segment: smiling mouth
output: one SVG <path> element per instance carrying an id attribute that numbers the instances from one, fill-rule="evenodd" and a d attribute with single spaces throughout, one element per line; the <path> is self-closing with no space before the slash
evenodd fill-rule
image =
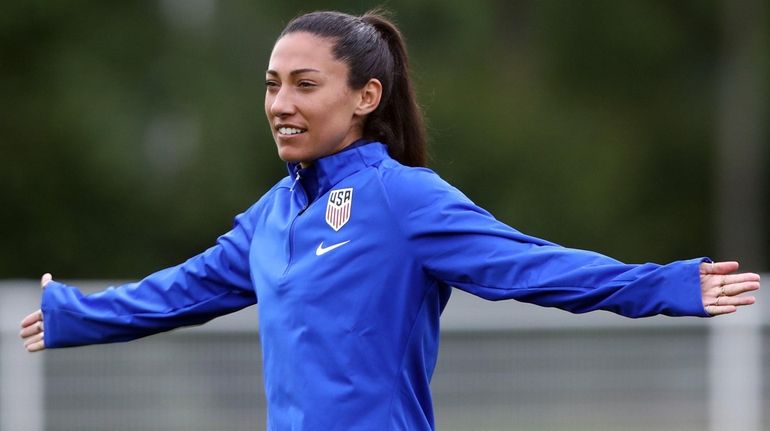
<path id="1" fill-rule="evenodd" d="M 280 135 L 291 136 L 301 134 L 307 131 L 305 129 L 296 128 L 292 127 L 279 127 L 277 130 Z"/>

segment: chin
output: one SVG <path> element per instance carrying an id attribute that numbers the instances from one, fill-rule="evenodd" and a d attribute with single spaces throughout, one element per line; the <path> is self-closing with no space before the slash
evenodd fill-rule
<path id="1" fill-rule="evenodd" d="M 308 159 L 308 155 L 296 150 L 292 148 L 278 146 L 278 155 L 281 160 L 288 163 L 297 163 L 302 162 Z"/>

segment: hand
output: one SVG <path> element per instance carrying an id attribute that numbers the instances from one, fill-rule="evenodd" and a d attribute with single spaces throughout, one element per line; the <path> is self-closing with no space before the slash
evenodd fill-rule
<path id="1" fill-rule="evenodd" d="M 30 352 L 35 352 L 45 350 L 44 337 L 44 324 L 42 311 L 39 309 L 24 318 L 21 323 L 21 330 L 20 335 L 24 342 L 25 348 Z M 41 288 L 45 288 L 48 282 L 52 280 L 51 274 L 47 273 L 41 277 Z"/>
<path id="2" fill-rule="evenodd" d="M 755 301 L 755 296 L 738 296 L 744 293 L 758 290 L 760 286 L 760 275 L 753 273 L 747 273 L 731 274 L 739 268 L 738 262 L 717 262 L 713 263 L 700 263 L 700 281 L 704 308 L 712 316 L 716 316 L 735 312 L 738 306 L 753 305 Z"/>

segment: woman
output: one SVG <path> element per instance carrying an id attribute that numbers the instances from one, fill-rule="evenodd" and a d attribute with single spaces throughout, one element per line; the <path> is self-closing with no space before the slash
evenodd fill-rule
<path id="1" fill-rule="evenodd" d="M 300 16 L 289 23 L 275 43 L 266 75 L 265 109 L 280 158 L 288 163 L 289 174 L 235 220 L 234 229 L 219 238 L 215 246 L 177 266 L 153 274 L 140 281 L 87 296 L 44 275 L 42 308 L 23 319 L 21 334 L 28 350 L 130 340 L 181 326 L 198 324 L 258 302 L 270 430 L 434 430 L 429 383 L 437 359 L 440 315 L 454 286 L 490 300 L 515 299 L 578 313 L 601 309 L 632 317 L 665 314 L 675 316 L 712 316 L 734 312 L 738 306 L 753 304 L 754 297 L 738 295 L 760 288 L 757 274 L 727 275 L 739 268 L 736 262 L 713 263 L 703 258 L 658 265 L 628 265 L 592 252 L 565 248 L 519 232 L 498 221 L 424 166 L 425 140 L 422 120 L 410 81 L 405 46 L 397 27 L 376 12 L 359 17 L 333 12 L 319 12 Z"/>

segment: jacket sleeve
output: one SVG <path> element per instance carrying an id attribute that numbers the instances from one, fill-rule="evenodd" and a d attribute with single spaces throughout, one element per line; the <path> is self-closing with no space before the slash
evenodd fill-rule
<path id="1" fill-rule="evenodd" d="M 662 314 L 673 316 L 708 316 L 703 306 L 700 288 L 699 265 L 705 258 L 674 262 L 667 265 L 648 264 L 626 264 L 595 252 L 562 247 L 547 241 L 523 234 L 499 221 L 429 170 L 412 169 L 392 182 L 400 192 L 391 194 L 391 204 L 412 251 L 427 273 L 445 283 L 489 300 L 514 299 L 543 306 L 560 308 L 577 314 L 595 310 L 606 310 L 629 317 L 640 317 Z"/>
<path id="2" fill-rule="evenodd" d="M 200 324 L 219 316 L 236 311 L 257 302 L 255 291 L 251 283 L 248 256 L 254 225 L 247 212 L 236 217 L 233 229 L 219 238 L 213 247 L 179 265 L 156 272 L 138 282 L 109 288 L 100 292 L 84 295 L 76 288 L 52 281 L 44 288 L 41 308 L 43 312 L 45 329 L 44 334 L 46 348 L 52 348 L 126 341 L 184 326 Z"/>

